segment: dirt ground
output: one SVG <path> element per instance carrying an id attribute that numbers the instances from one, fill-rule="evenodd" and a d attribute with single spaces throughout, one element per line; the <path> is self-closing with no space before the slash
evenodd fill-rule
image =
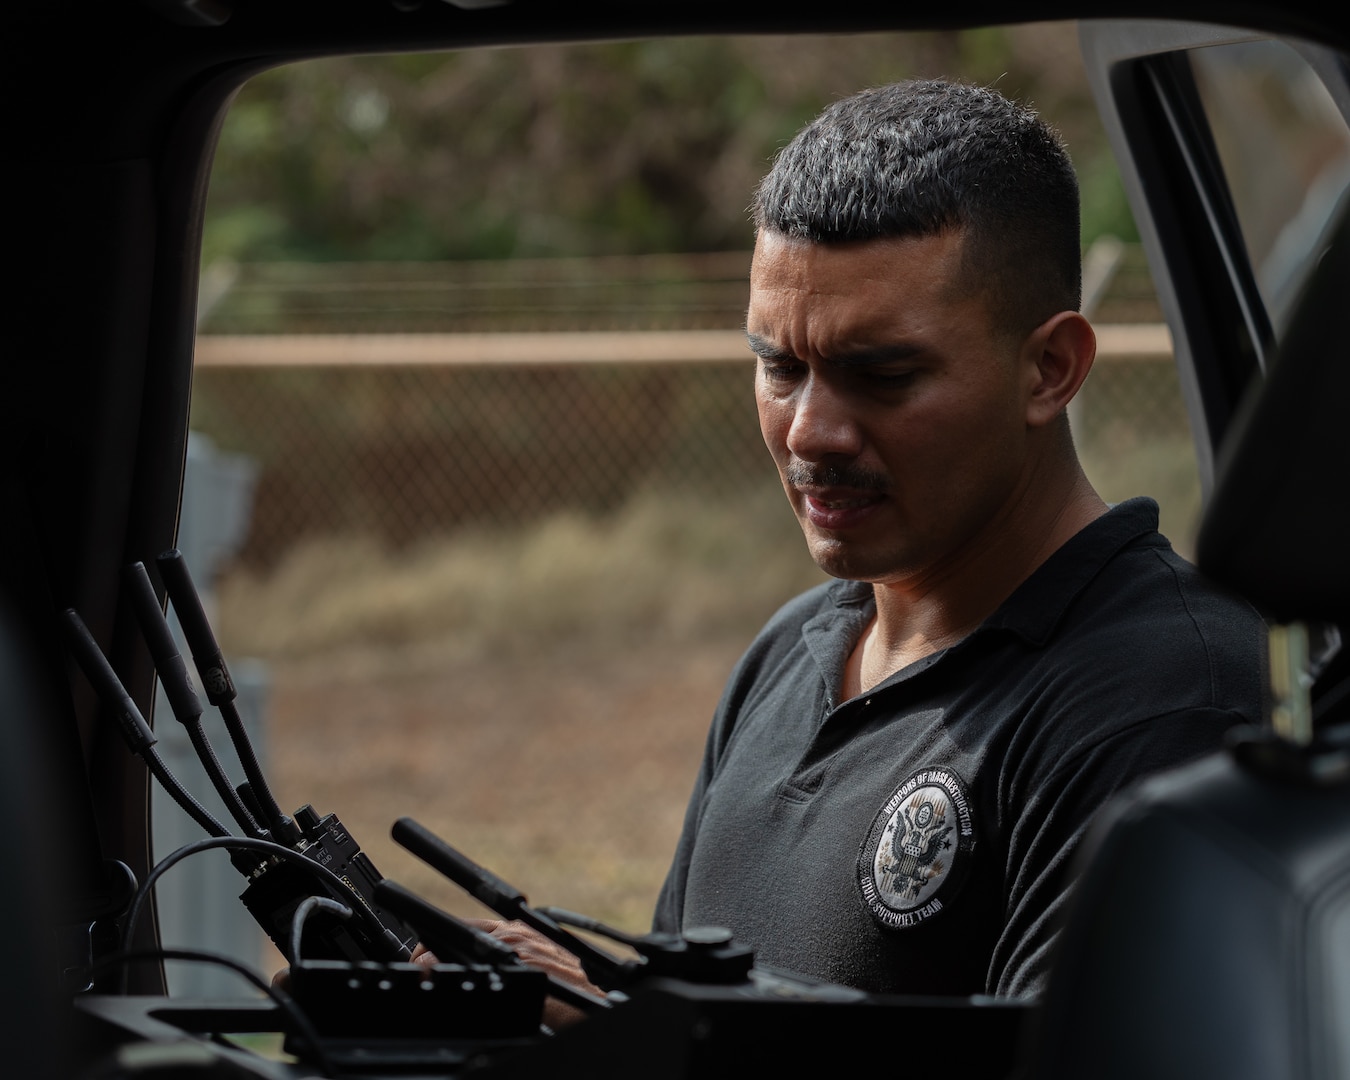
<path id="1" fill-rule="evenodd" d="M 270 773 L 283 806 L 310 801 L 320 813 L 336 812 L 385 875 L 461 915 L 487 915 L 478 904 L 391 841 L 389 827 L 400 816 L 411 816 L 525 892 L 532 902 L 578 910 L 631 930 L 645 930 L 675 842 L 711 715 L 726 676 L 746 642 L 737 638 L 686 645 L 640 645 L 602 653 L 566 646 L 524 659 L 437 655 L 433 652 L 350 652 L 272 665 Z"/>

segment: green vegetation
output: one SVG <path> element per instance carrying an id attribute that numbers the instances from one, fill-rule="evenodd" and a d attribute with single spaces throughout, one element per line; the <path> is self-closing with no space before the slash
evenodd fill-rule
<path id="1" fill-rule="evenodd" d="M 1083 77 L 1071 23 L 922 34 L 691 39 L 383 57 L 350 57 L 299 64 L 262 74 L 244 88 L 226 119 L 212 179 L 204 260 L 429 260 L 747 249 L 751 239 L 744 207 L 768 160 L 799 126 L 829 101 L 867 85 L 913 76 L 947 76 L 987 83 L 1035 105 L 1060 126 L 1079 166 L 1084 187 L 1085 243 L 1104 230 L 1129 238 L 1134 230 Z"/>

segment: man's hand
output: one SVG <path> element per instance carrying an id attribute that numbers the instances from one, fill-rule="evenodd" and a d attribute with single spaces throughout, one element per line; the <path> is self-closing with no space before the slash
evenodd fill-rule
<path id="1" fill-rule="evenodd" d="M 523 963 L 540 970 L 557 980 L 594 995 L 603 997 L 605 993 L 587 979 L 578 960 L 573 954 L 521 922 L 487 919 L 465 919 L 467 923 L 489 934 L 512 949 Z M 550 996 L 546 1001 L 542 1020 L 544 1024 L 555 1031 L 581 1020 L 585 1015 L 581 1010 Z M 429 966 L 439 962 L 434 954 L 419 943 L 412 956 L 412 962 Z"/>

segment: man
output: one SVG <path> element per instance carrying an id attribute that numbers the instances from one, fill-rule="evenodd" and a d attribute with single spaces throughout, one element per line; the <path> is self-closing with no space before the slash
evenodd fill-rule
<path id="1" fill-rule="evenodd" d="M 1157 505 L 1140 499 L 1109 509 L 1089 485 L 1075 456 L 1065 410 L 1090 370 L 1096 341 L 1079 308 L 1078 186 L 1060 141 L 1034 114 L 985 89 L 917 81 L 862 93 L 831 106 L 782 152 L 758 191 L 747 334 L 757 359 L 756 392 L 761 428 L 815 561 L 837 579 L 789 603 L 769 622 L 734 671 L 716 715 L 672 868 L 657 905 L 657 930 L 726 925 L 766 964 L 878 992 L 1025 995 L 1041 990 L 1071 882 L 1072 854 L 1095 812 L 1111 794 L 1142 775 L 1213 750 L 1227 726 L 1259 719 L 1262 625 L 1251 608 L 1210 588 L 1157 534 Z M 576 966 L 514 924 L 484 923 L 529 959 L 573 979 Z"/>
<path id="2" fill-rule="evenodd" d="M 716 715 L 676 856 L 656 912 L 657 929 L 724 924 L 771 965 L 879 992 L 1024 995 L 1040 991 L 1069 889 L 1073 851 L 1099 805 L 1134 778 L 1213 750 L 1229 725 L 1259 719 L 1262 625 L 1253 610 L 1208 586 L 1157 534 L 1157 505 L 1138 499 L 1109 510 L 1088 483 L 1075 456 L 1065 410 L 1094 361 L 1095 335 L 1081 314 L 1077 183 L 1062 145 L 1038 117 L 987 89 L 915 81 L 862 93 L 831 106 L 784 150 L 757 192 L 747 338 L 758 359 L 756 391 L 761 428 L 815 561 L 838 580 L 791 601 L 766 627 L 735 670 Z"/>

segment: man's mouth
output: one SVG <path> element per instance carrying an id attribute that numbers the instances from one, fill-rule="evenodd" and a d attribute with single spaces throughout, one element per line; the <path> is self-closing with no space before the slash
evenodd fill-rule
<path id="1" fill-rule="evenodd" d="M 794 460 L 784 470 L 785 479 L 804 501 L 804 518 L 817 528 L 832 531 L 847 530 L 867 524 L 877 507 L 884 502 L 890 485 L 886 476 L 858 466 L 814 463 Z"/>
<path id="2" fill-rule="evenodd" d="M 848 498 L 826 498 L 814 496 L 807 494 L 807 499 L 814 506 L 829 510 L 845 510 L 859 508 L 879 501 L 880 495 L 870 495 Z"/>
<path id="3" fill-rule="evenodd" d="M 877 493 L 841 492 L 823 491 L 815 493 L 798 489 L 804 500 L 804 518 L 815 528 L 838 533 L 861 527 L 867 524 L 884 501 L 884 495 Z"/>

